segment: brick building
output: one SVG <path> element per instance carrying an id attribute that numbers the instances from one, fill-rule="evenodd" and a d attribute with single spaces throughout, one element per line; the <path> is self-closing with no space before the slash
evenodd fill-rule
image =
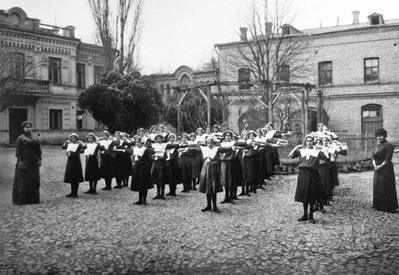
<path id="1" fill-rule="evenodd" d="M 0 143 L 13 143 L 20 132 L 20 123 L 24 120 L 32 121 L 36 133 L 40 135 L 42 141 L 53 142 L 59 140 L 64 140 L 68 133 L 72 131 L 90 131 L 102 128 L 88 113 L 78 108 L 77 99 L 80 92 L 99 79 L 103 71 L 102 47 L 84 43 L 79 39 L 75 37 L 73 26 L 59 27 L 41 23 L 39 19 L 29 18 L 21 8 L 15 7 L 5 11 L 0 9 L 0 49 L 8 51 L 7 55 L 14 55 L 19 61 L 13 64 L 13 69 L 20 72 L 24 80 L 24 92 L 32 93 L 37 99 L 29 104 L 12 106 L 0 113 Z"/>
<path id="2" fill-rule="evenodd" d="M 352 24 L 301 30 L 297 30 L 291 26 L 295 31 L 295 35 L 302 35 L 310 37 L 313 56 L 307 61 L 307 65 L 310 69 L 310 73 L 298 79 L 291 78 L 290 81 L 295 82 L 308 83 L 316 85 L 315 91 L 321 91 L 323 100 L 324 116 L 328 122 L 328 126 L 335 131 L 349 135 L 372 134 L 376 128 L 384 127 L 388 131 L 389 139 L 394 142 L 399 142 L 399 108 L 399 19 L 389 20 L 384 20 L 383 15 L 376 13 L 371 14 L 364 23 L 359 23 L 359 12 L 354 11 Z M 236 81 L 240 78 L 239 71 L 246 67 L 238 67 L 230 63 L 235 50 L 242 41 L 214 45 L 219 53 L 218 64 L 218 81 Z M 250 108 L 249 101 L 232 97 L 232 104 L 230 104 L 228 123 L 230 128 L 238 130 L 240 120 L 254 110 Z M 317 119 L 317 109 L 318 105 L 317 99 L 310 102 L 309 109 L 309 116 L 311 128 L 315 126 Z M 240 39 L 246 39 L 245 29 Z M 235 90 L 239 91 L 241 87 L 237 84 Z M 262 106 L 258 104 L 257 108 L 262 112 Z"/>

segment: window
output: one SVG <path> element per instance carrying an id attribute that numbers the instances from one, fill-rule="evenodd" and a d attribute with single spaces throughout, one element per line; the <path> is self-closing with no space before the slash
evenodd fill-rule
<path id="1" fill-rule="evenodd" d="M 86 65 L 77 63 L 76 66 L 76 71 L 77 87 L 82 89 L 85 88 L 85 66 Z"/>
<path id="2" fill-rule="evenodd" d="M 362 134 L 368 136 L 373 135 L 376 130 L 376 129 L 383 128 L 383 108 L 381 105 L 377 104 L 368 104 L 361 107 L 361 124 Z"/>
<path id="3" fill-rule="evenodd" d="M 81 130 L 82 128 L 83 130 L 83 124 L 84 114 L 85 112 L 81 110 L 78 110 L 77 113 L 77 126 L 76 124 L 77 129 Z"/>
<path id="4" fill-rule="evenodd" d="M 12 53 L 10 54 L 9 67 L 9 71 L 10 75 L 16 78 L 23 78 L 25 74 L 25 55 L 22 53 Z"/>
<path id="5" fill-rule="evenodd" d="M 101 83 L 101 81 L 103 73 L 103 67 L 101 66 L 94 65 L 94 83 L 97 84 Z"/>
<path id="6" fill-rule="evenodd" d="M 186 75 L 183 75 L 180 80 L 180 87 L 183 88 L 189 88 L 187 87 L 191 86 L 191 82 L 190 78 Z"/>
<path id="7" fill-rule="evenodd" d="M 381 117 L 382 115 L 382 109 L 381 105 L 374 104 L 370 104 L 362 107 L 362 117 L 364 118 L 368 118 Z"/>
<path id="8" fill-rule="evenodd" d="M 320 62 L 318 65 L 318 74 L 319 86 L 328 86 L 332 85 L 332 63 L 331 61 L 327 61 L 325 62 Z"/>
<path id="9" fill-rule="evenodd" d="M 62 129 L 62 110 L 50 109 L 49 112 L 49 118 L 50 116 L 49 123 L 49 128 L 52 129 Z"/>
<path id="10" fill-rule="evenodd" d="M 277 73 L 277 79 L 280 80 L 287 82 L 290 82 L 290 72 L 289 65 L 281 65 L 278 70 Z"/>
<path id="11" fill-rule="evenodd" d="M 61 59 L 57 58 L 51 58 L 50 56 L 49 61 L 49 78 L 48 76 L 49 81 L 53 83 L 55 85 L 61 85 Z"/>
<path id="12" fill-rule="evenodd" d="M 365 59 L 364 60 L 364 82 L 367 83 L 378 83 L 379 81 L 379 58 L 367 58 Z"/>
<path id="13" fill-rule="evenodd" d="M 248 89 L 250 88 L 250 69 L 248 68 L 240 68 L 238 71 L 238 76 L 239 90 Z"/>

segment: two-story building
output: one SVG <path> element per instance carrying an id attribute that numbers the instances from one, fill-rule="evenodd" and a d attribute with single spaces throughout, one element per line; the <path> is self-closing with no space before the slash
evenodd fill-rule
<path id="1" fill-rule="evenodd" d="M 24 80 L 23 93 L 30 93 L 35 96 L 35 100 L 29 103 L 21 102 L 9 107 L 0 114 L 0 143 L 11 143 L 15 141 L 20 132 L 20 123 L 25 120 L 32 121 L 35 133 L 39 134 L 42 141 L 52 142 L 66 139 L 70 131 L 91 130 L 102 128 L 88 113 L 78 108 L 77 99 L 81 91 L 100 79 L 103 69 L 103 55 L 102 48 L 98 46 L 84 43 L 79 39 L 75 37 L 75 30 L 74 26 L 59 27 L 41 23 L 39 19 L 31 18 L 20 8 L 15 7 L 5 11 L 0 9 L 0 50 L 7 51 L 6 55 L 13 55 L 19 60 L 13 64 L 13 70 L 21 73 Z"/>
<path id="2" fill-rule="evenodd" d="M 316 85 L 316 91 L 322 94 L 324 111 L 328 117 L 328 126 L 335 131 L 352 135 L 365 134 L 372 135 L 375 129 L 383 127 L 388 131 L 389 139 L 394 142 L 399 142 L 399 108 L 399 19 L 389 20 L 384 20 L 383 15 L 376 13 L 371 14 L 364 23 L 359 23 L 359 12 L 354 10 L 352 24 L 301 30 L 297 30 L 291 26 L 295 31 L 292 35 L 299 36 L 307 36 L 311 41 L 312 56 L 307 60 L 307 65 L 310 69 L 309 74 L 298 79 L 287 77 L 293 82 L 308 83 Z M 243 39 L 247 39 L 244 32 L 240 41 L 214 45 L 219 53 L 218 64 L 218 80 L 222 82 L 226 81 L 237 82 L 245 71 L 245 65 L 241 67 L 231 63 L 230 57 L 234 55 L 238 45 L 245 45 Z M 231 129 L 238 130 L 240 117 L 244 115 L 248 108 L 249 104 L 238 99 L 230 105 L 228 124 Z M 310 104 L 310 111 L 317 112 L 317 100 Z M 238 83 L 234 89 L 240 91 Z M 248 80 L 253 76 L 247 75 Z"/>

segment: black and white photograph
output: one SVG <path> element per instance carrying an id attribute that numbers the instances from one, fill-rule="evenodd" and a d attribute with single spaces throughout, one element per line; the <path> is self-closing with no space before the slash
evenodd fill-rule
<path id="1" fill-rule="evenodd" d="M 0 275 L 59 274 L 63 275 L 168 274 L 399 274 L 399 208 L 398 204 L 399 160 L 399 1 L 393 0 L 0 0 Z"/>

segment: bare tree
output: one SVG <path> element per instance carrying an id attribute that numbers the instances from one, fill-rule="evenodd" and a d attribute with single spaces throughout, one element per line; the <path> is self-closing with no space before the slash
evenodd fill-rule
<path id="1" fill-rule="evenodd" d="M 273 121 L 273 108 L 277 100 L 276 95 L 280 86 L 285 83 L 289 83 L 291 79 L 297 79 L 310 74 L 309 60 L 312 56 L 311 45 L 311 37 L 294 28 L 291 24 L 293 18 L 287 18 L 291 3 L 283 5 L 280 0 L 271 5 L 269 0 L 264 0 L 264 4 L 263 9 L 258 9 L 253 3 L 251 15 L 246 27 L 241 29 L 241 40 L 235 47 L 230 54 L 228 64 L 229 68 L 228 72 L 235 75 L 240 68 L 244 73 L 247 69 L 247 87 L 243 87 L 248 90 L 250 85 L 255 92 L 251 96 L 256 98 L 260 104 L 267 107 L 269 121 Z M 248 30 L 250 37 L 245 37 Z M 244 79 L 237 79 L 242 83 Z M 253 77 L 253 81 L 248 80 Z"/>
<path id="2" fill-rule="evenodd" d="M 97 36 L 103 47 L 106 60 L 106 71 L 109 71 L 116 67 L 121 74 L 138 70 L 139 63 L 138 58 L 138 48 L 142 32 L 141 22 L 141 18 L 143 10 L 143 4 L 142 0 L 120 0 L 116 1 L 102 0 L 88 0 L 97 29 Z"/>

